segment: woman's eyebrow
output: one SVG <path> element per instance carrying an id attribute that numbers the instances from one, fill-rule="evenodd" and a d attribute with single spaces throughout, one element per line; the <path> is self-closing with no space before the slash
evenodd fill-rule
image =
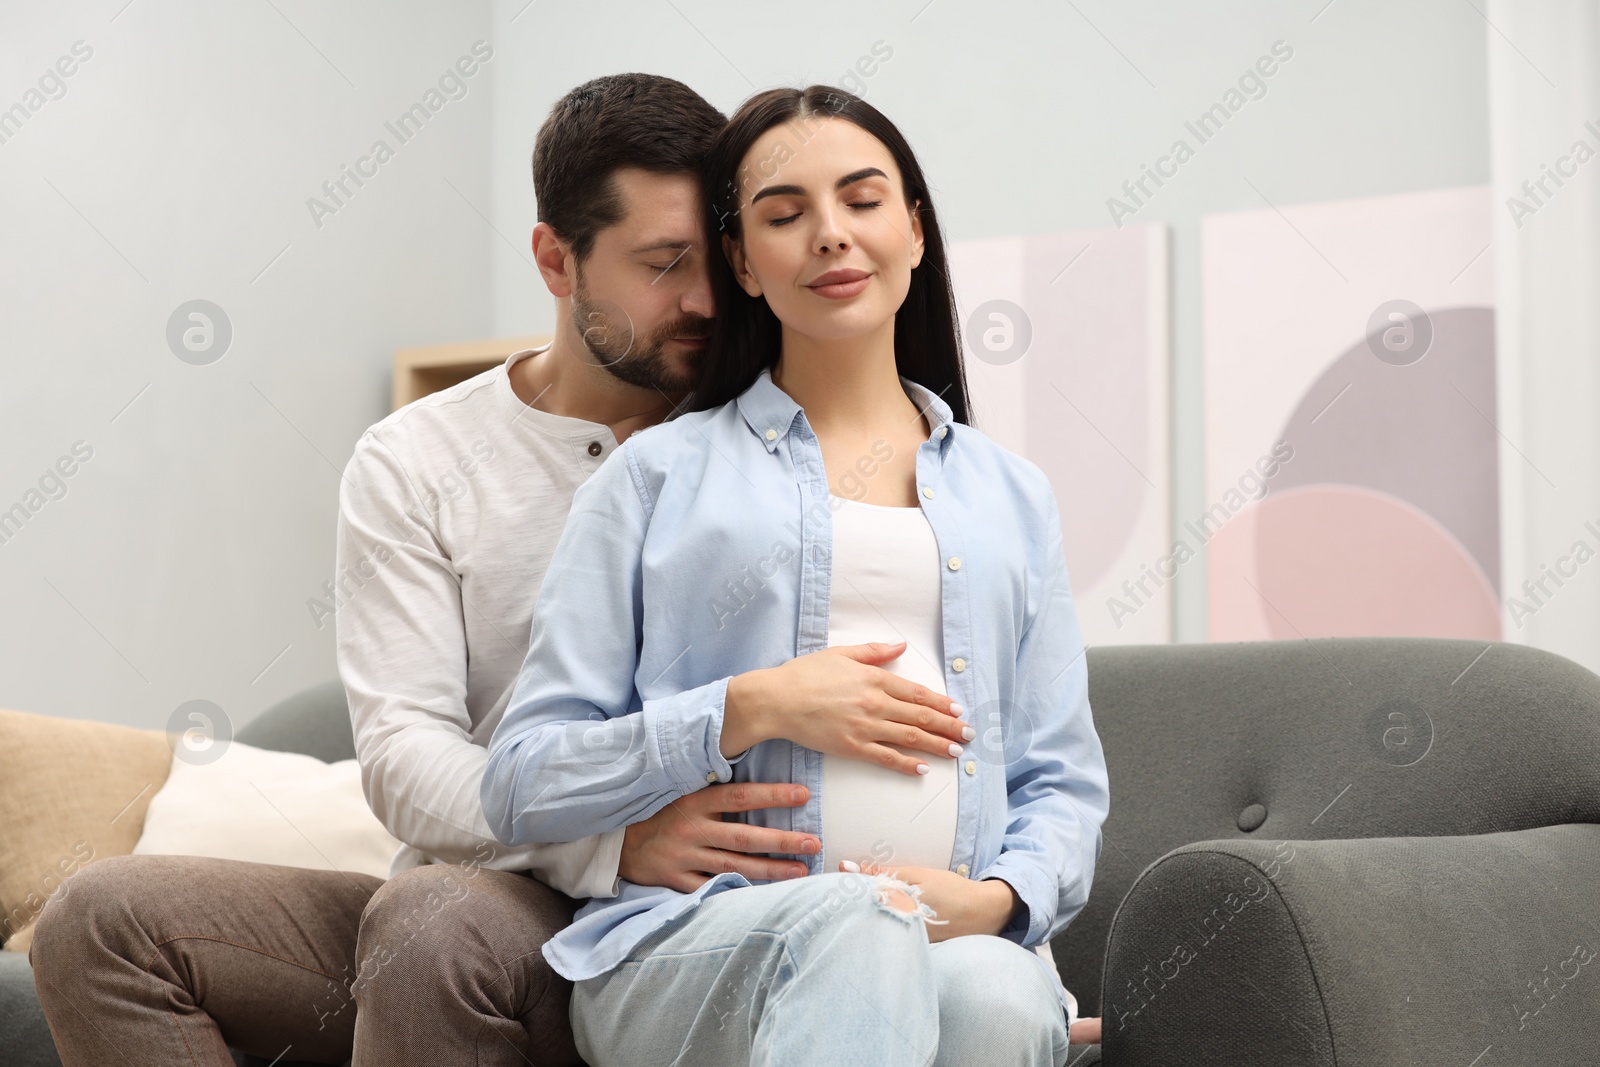
<path id="1" fill-rule="evenodd" d="M 887 174 L 877 167 L 869 166 L 846 175 L 837 182 L 835 188 L 840 189 L 870 177 L 882 177 L 887 179 Z"/>
<path id="2" fill-rule="evenodd" d="M 869 177 L 887 177 L 886 173 L 876 167 L 865 167 L 844 176 L 835 183 L 835 190 L 841 189 Z M 804 195 L 804 189 L 797 185 L 790 184 L 764 187 L 751 198 L 751 205 L 768 196 L 779 195 Z"/>

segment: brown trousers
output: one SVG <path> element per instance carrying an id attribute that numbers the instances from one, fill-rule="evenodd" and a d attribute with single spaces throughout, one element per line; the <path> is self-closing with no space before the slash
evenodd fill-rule
<path id="1" fill-rule="evenodd" d="M 93 862 L 61 886 L 40 917 L 30 953 L 38 993 L 64 1067 L 96 1065 L 235 1067 L 229 1046 L 270 1061 L 366 1065 L 486 1065 L 581 1066 L 568 1022 L 572 984 L 549 968 L 540 951 L 543 942 L 570 923 L 579 903 L 527 875 L 442 865 L 413 869 L 386 881 L 364 875 L 191 857 L 123 856 Z"/>

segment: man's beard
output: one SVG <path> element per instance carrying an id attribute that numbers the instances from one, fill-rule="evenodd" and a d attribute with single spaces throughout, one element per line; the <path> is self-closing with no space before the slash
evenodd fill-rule
<path id="1" fill-rule="evenodd" d="M 669 338 L 708 337 L 711 331 L 711 320 L 701 315 L 684 315 L 665 322 L 648 335 L 638 335 L 625 311 L 612 302 L 591 300 L 580 270 L 572 310 L 572 318 L 581 340 L 594 357 L 596 363 L 618 380 L 637 387 L 653 388 L 664 393 L 685 392 L 694 386 L 700 367 L 699 353 L 691 353 L 691 367 L 681 372 L 664 352 Z"/>

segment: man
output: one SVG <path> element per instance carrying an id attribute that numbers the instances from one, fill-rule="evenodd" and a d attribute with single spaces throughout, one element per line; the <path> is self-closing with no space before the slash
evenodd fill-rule
<path id="1" fill-rule="evenodd" d="M 685 85 L 668 78 L 629 74 L 594 79 L 560 100 L 537 137 L 533 165 L 539 215 L 531 250 L 559 313 L 553 342 L 391 414 L 361 437 L 342 480 L 336 575 L 356 574 L 336 615 L 339 668 L 350 702 L 366 796 L 380 819 L 405 844 L 386 883 L 370 876 L 185 857 L 112 857 L 87 866 L 43 909 L 31 954 L 41 1001 L 65 1067 L 100 1063 L 232 1065 L 229 1045 L 269 1060 L 370 1064 L 578 1064 L 567 1016 L 571 985 L 550 970 L 539 947 L 571 919 L 578 897 L 615 895 L 619 876 L 641 884 L 695 886 L 710 872 L 737 870 L 754 880 L 802 876 L 804 865 L 764 857 L 817 850 L 817 839 L 723 822 L 722 812 L 803 803 L 804 790 L 787 784 L 710 786 L 626 830 L 575 842 L 510 850 L 494 841 L 477 802 L 486 749 L 526 650 L 537 592 L 576 488 L 629 433 L 668 417 L 682 402 L 711 314 L 696 180 L 702 154 L 726 119 Z"/>

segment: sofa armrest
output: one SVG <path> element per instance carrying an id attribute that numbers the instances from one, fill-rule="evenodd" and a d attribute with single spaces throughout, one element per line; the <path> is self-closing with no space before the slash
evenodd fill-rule
<path id="1" fill-rule="evenodd" d="M 1112 919 L 1103 984 L 1103 1056 L 1111 1067 L 1168 1067 L 1176 1063 L 1321 1067 L 1415 1063 L 1491 1064 L 1588 1062 L 1600 1037 L 1600 827 L 1583 823 L 1473 836 L 1279 842 L 1244 840 L 1198 842 L 1170 852 L 1142 872 Z"/>

